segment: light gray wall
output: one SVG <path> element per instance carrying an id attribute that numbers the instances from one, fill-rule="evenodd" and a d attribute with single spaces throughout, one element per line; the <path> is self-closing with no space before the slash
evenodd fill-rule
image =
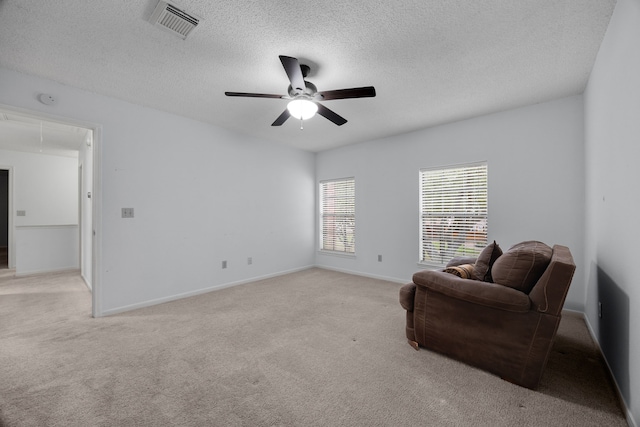
<path id="1" fill-rule="evenodd" d="M 632 266 L 637 264 L 640 230 L 638 226 L 640 169 L 638 165 L 640 153 L 640 4 L 637 0 L 619 0 L 601 47 L 585 93 L 587 205 L 585 264 L 588 268 L 588 293 L 586 313 L 629 409 L 633 425 L 639 425 L 640 419 L 640 310 L 640 288 L 638 275 Z M 602 318 L 598 318 L 598 302 L 602 302 Z"/>
<path id="2" fill-rule="evenodd" d="M 13 210 L 14 226 L 74 225 L 78 223 L 78 190 L 77 159 L 73 158 L 15 151 L 0 150 L 0 164 L 13 166 L 14 183 L 13 188 Z M 17 209 L 26 211 L 26 216 L 16 216 Z"/>
<path id="3" fill-rule="evenodd" d="M 79 265 L 79 230 L 77 225 L 17 227 L 14 234 L 16 259 L 15 268 L 16 276 L 77 269 Z"/>
<path id="4" fill-rule="evenodd" d="M 301 268 L 313 264 L 406 282 L 418 268 L 418 170 L 422 168 L 488 160 L 489 167 L 489 236 L 506 248 L 520 240 L 533 239 L 570 246 L 578 267 L 567 301 L 567 308 L 585 310 L 635 419 L 640 415 L 640 385 L 640 341 L 635 310 L 640 294 L 632 267 L 639 230 L 633 227 L 637 205 L 639 130 L 640 64 L 637 42 L 640 38 L 640 6 L 636 0 L 619 0 L 585 95 L 558 100 L 320 153 L 316 156 L 258 140 L 249 139 L 206 124 L 84 92 L 46 80 L 0 69 L 0 103 L 102 124 L 102 183 L 101 312 L 113 312 L 206 289 Z M 317 254 L 316 186 L 319 180 L 356 176 L 357 229 L 357 256 L 352 259 Z M 57 94 L 60 104 L 47 108 L 35 100 L 40 92 Z M 135 219 L 120 219 L 121 207 L 135 207 Z M 597 318 L 597 300 L 604 300 L 604 319 Z M 229 261 L 229 269 L 220 269 L 222 259 Z M 254 257 L 251 267 L 245 263 L 248 256 Z"/>
<path id="5" fill-rule="evenodd" d="M 0 164 L 13 167 L 13 210 L 14 242 L 13 249 L 16 274 L 21 275 L 78 268 L 78 253 L 79 243 L 77 238 L 78 232 L 78 188 L 77 159 L 73 158 L 15 151 L 0 150 Z M 24 210 L 27 216 L 16 216 L 16 210 Z"/>
<path id="6" fill-rule="evenodd" d="M 196 293 L 205 290 L 302 268 L 313 265 L 314 213 L 314 154 L 259 140 L 250 139 L 207 124 L 90 93 L 35 77 L 0 69 L 0 103 L 68 118 L 102 124 L 102 139 L 96 144 L 101 151 L 101 225 L 97 225 L 101 239 L 100 258 L 99 314 L 106 314 Z M 51 108 L 37 102 L 37 93 L 51 93 L 58 97 L 59 103 Z M 120 212 L 123 207 L 135 208 L 135 219 L 123 219 Z M 228 268 L 223 270 L 220 263 L 228 260 Z M 253 265 L 247 265 L 247 257 L 253 257 Z"/>
<path id="7" fill-rule="evenodd" d="M 489 239 L 494 239 L 505 249 L 523 240 L 538 240 L 551 244 L 563 244 L 570 248 L 578 266 L 567 300 L 566 307 L 579 310 L 584 309 L 585 293 L 583 255 L 584 208 L 583 105 L 581 95 L 507 111 L 423 130 L 408 134 L 322 152 L 316 156 L 317 181 L 354 175 L 356 182 L 356 258 L 348 258 L 316 253 L 316 263 L 325 267 L 406 282 L 410 281 L 413 273 L 421 269 L 417 264 L 419 257 L 419 169 L 482 161 L 488 161 L 489 193 Z M 376 261 L 380 253 L 384 262 Z"/>

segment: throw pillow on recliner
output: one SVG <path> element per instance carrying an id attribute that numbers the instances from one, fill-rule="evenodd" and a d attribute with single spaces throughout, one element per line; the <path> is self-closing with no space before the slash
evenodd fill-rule
<path id="1" fill-rule="evenodd" d="M 496 260 L 491 269 L 492 278 L 494 282 L 519 290 L 528 294 L 544 272 L 551 259 L 552 249 L 544 243 L 536 241 L 524 241 L 513 246 Z"/>
<path id="2" fill-rule="evenodd" d="M 477 258 L 474 267 L 473 278 L 482 281 L 491 282 L 492 280 L 491 268 L 494 263 L 503 253 L 503 252 L 495 240 L 491 244 L 487 245 L 482 251 Z"/>

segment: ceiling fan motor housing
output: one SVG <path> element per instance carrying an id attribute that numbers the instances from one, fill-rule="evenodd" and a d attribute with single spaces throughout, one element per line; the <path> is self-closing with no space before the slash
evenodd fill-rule
<path id="1" fill-rule="evenodd" d="M 300 93 L 293 89 L 293 88 L 290 84 L 288 87 L 288 94 L 292 97 L 303 94 L 308 95 L 312 97 L 317 93 L 317 89 L 315 85 L 312 83 L 305 80 L 304 82 L 306 87 L 302 93 Z"/>

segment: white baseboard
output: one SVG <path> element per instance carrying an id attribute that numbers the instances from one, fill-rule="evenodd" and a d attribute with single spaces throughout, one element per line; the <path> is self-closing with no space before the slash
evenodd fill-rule
<path id="1" fill-rule="evenodd" d="M 404 284 L 408 280 L 377 275 L 373 275 L 344 269 L 339 269 L 316 265 L 306 266 L 274 273 L 245 279 L 238 281 L 220 284 L 205 288 L 178 294 L 119 307 L 103 311 L 99 317 L 108 316 L 173 301 L 219 290 L 248 283 L 280 276 L 305 270 L 312 268 L 318 268 L 350 274 L 364 277 Z"/>
<path id="2" fill-rule="evenodd" d="M 84 274 L 81 273 L 80 275 L 84 282 L 90 292 L 92 292 L 92 287 L 89 280 L 88 281 Z"/>
<path id="3" fill-rule="evenodd" d="M 77 272 L 80 270 L 76 267 L 63 267 L 65 268 L 54 269 L 40 270 L 17 272 L 16 270 L 15 277 L 25 278 L 24 277 L 44 275 L 51 274 L 55 274 L 71 272 Z"/>
<path id="4" fill-rule="evenodd" d="M 262 280 L 294 273 L 312 268 L 320 268 L 333 271 L 381 280 L 398 283 L 407 283 L 406 279 L 398 279 L 393 277 L 389 277 L 363 273 L 355 271 L 327 267 L 319 265 L 309 265 L 306 266 L 250 278 L 221 284 L 169 296 L 118 307 L 103 311 L 98 317 L 109 316 L 130 311 L 178 300 L 219 290 Z"/>
<path id="5" fill-rule="evenodd" d="M 220 284 L 205 288 L 155 299 L 102 311 L 100 317 L 112 315 L 152 306 L 164 303 L 182 299 L 207 293 L 218 290 L 262 280 L 297 272 L 309 269 L 315 267 L 312 265 L 302 267 L 250 278 L 237 281 Z"/>
<path id="6" fill-rule="evenodd" d="M 402 279 L 391 277 L 384 276 L 365 273 L 346 269 L 343 269 L 321 265 L 314 266 L 317 268 L 349 274 L 375 279 L 388 281 L 396 283 L 405 284 L 411 281 L 410 279 Z"/>
<path id="7" fill-rule="evenodd" d="M 627 423 L 631 427 L 639 427 L 635 420 L 620 390 L 620 388 L 609 363 L 602 349 L 590 322 L 588 317 L 582 312 L 574 310 L 565 310 L 580 314 L 581 314 L 584 320 L 588 330 L 591 336 L 599 351 L 602 355 L 606 365 L 610 376 L 613 381 L 614 387 L 619 401 L 622 407 L 623 413 L 625 414 Z"/>
<path id="8" fill-rule="evenodd" d="M 397 283 L 403 284 L 408 283 L 408 279 L 402 279 L 378 275 L 364 273 L 350 270 L 324 266 L 320 265 L 309 265 L 306 266 L 241 280 L 217 285 L 193 291 L 183 293 L 120 307 L 104 311 L 101 316 L 107 316 L 177 300 L 235 286 L 306 270 L 312 268 L 317 268 L 365 277 Z M 566 311 L 576 313 L 582 316 L 590 334 L 605 362 L 606 366 L 613 381 L 614 387 L 623 411 L 626 417 L 626 420 L 630 427 L 639 427 L 629 409 L 608 361 L 606 358 L 587 316 L 581 311 L 569 309 L 563 309 Z M 59 271 L 37 272 L 33 273 L 21 274 L 20 277 L 34 275 L 52 273 L 58 273 L 78 270 L 76 269 L 64 269 Z"/>

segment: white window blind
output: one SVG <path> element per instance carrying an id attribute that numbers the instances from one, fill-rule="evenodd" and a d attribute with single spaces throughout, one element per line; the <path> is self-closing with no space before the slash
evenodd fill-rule
<path id="1" fill-rule="evenodd" d="M 355 177 L 335 180 L 320 182 L 320 233 L 321 239 L 320 246 L 320 250 L 333 251 L 347 253 L 355 253 Z"/>
<path id="2" fill-rule="evenodd" d="M 488 212 L 487 197 L 487 164 L 483 163 L 440 169 L 425 169 L 420 171 L 421 256 L 421 261 L 431 264 L 443 265 L 456 256 L 477 256 L 487 243 L 487 216 Z"/>

